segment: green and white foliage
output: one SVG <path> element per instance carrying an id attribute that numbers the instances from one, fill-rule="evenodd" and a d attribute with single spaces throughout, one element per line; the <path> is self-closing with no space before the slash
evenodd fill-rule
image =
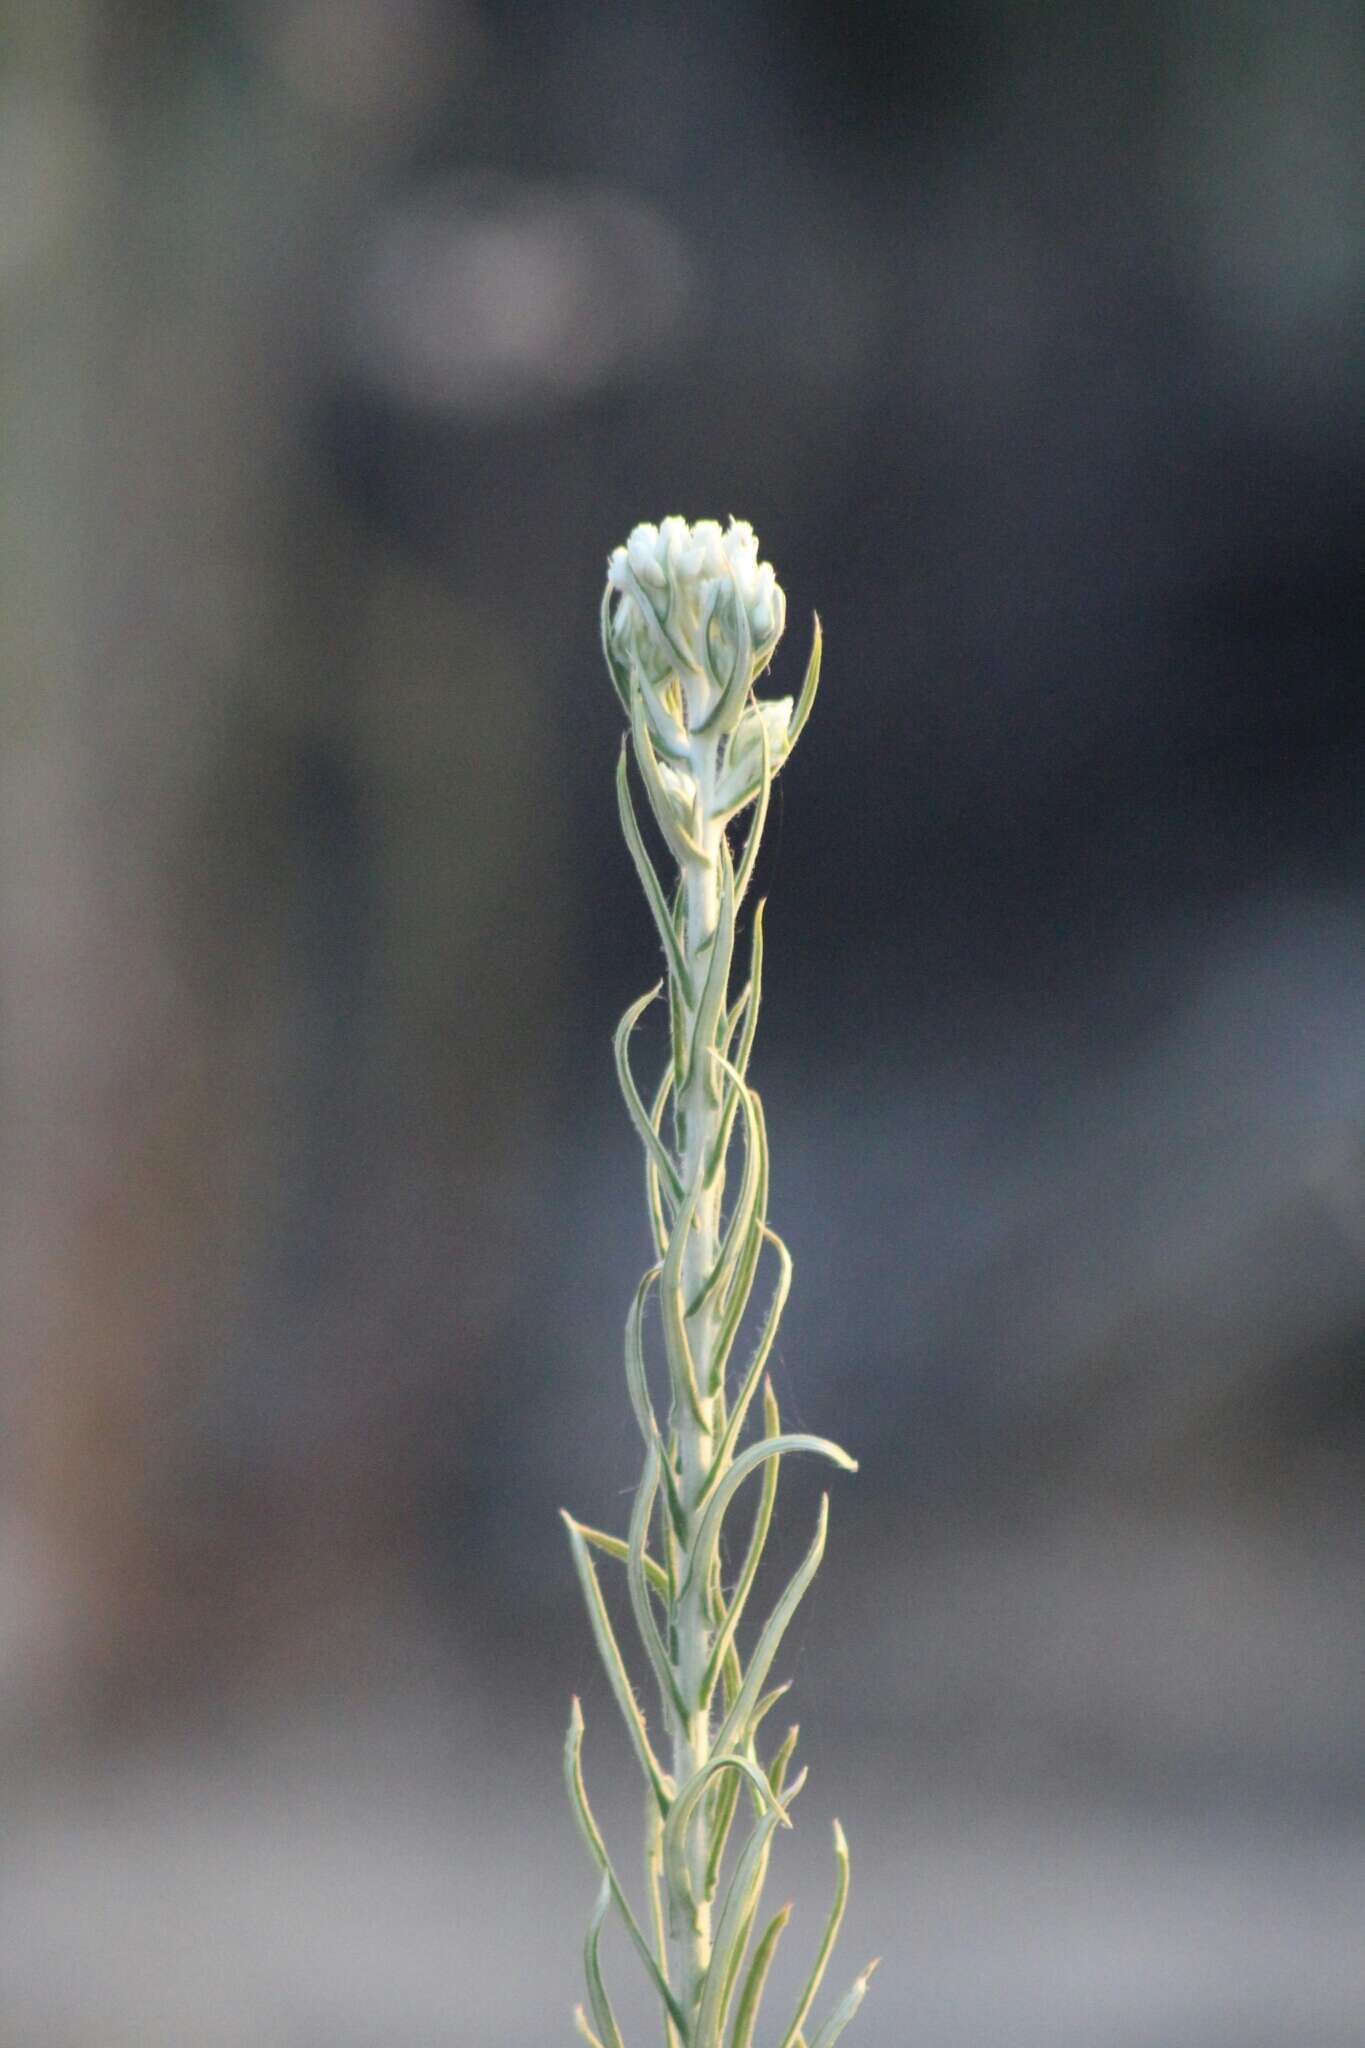
<path id="1" fill-rule="evenodd" d="M 785 1631 L 823 1556 L 827 1498 L 808 1551 L 762 1626 L 740 1631 L 772 1520 L 781 1458 L 807 1451 L 851 1472 L 854 1461 L 827 1439 L 783 1431 L 766 1367 L 791 1282 L 791 1257 L 768 1221 L 768 1144 L 761 1101 L 747 1080 L 762 991 L 763 905 L 749 919 L 747 977 L 732 995 L 739 925 L 773 785 L 804 727 L 819 683 L 819 620 L 800 695 L 760 702 L 754 692 L 785 624 L 785 597 L 748 524 L 671 519 L 636 529 L 612 555 L 602 605 L 603 653 L 629 727 L 616 774 L 620 821 L 664 950 L 665 980 L 626 1010 L 614 1042 L 621 1089 L 644 1150 L 646 1203 L 655 1252 L 625 1319 L 625 1376 L 643 1447 L 643 1471 L 624 1537 L 565 1519 L 595 1638 L 647 1788 L 643 1906 L 632 1906 L 587 1799 L 582 1765 L 583 1718 L 575 1700 L 564 1757 L 570 1799 L 601 1882 L 584 1949 L 589 2009 L 576 2012 L 577 2033 L 594 2048 L 625 2048 L 603 1978 L 599 1936 L 614 1908 L 662 2004 L 665 2048 L 831 2048 L 863 1999 L 868 1970 L 814 2030 L 810 2019 L 845 1907 L 849 1853 L 836 1821 L 834 1904 L 795 2010 L 780 2029 L 759 2029 L 764 1986 L 791 1908 L 765 1917 L 760 1904 L 771 1850 L 805 1778 L 791 1773 L 797 1729 L 769 1744 L 764 1723 L 788 1687 L 772 1679 Z M 669 1061 L 655 1090 L 640 1093 L 628 1049 L 635 1023 L 665 987 L 670 1025 Z M 659 1700 L 657 1721 L 646 1718 L 603 1591 L 603 1574 L 617 1569 Z M 631 795 L 631 752 L 654 824 L 678 872 L 666 883 L 652 861 Z M 746 1490 L 755 1500 L 737 1571 L 726 1543 L 728 1516 Z M 764 1272 L 769 1273 L 747 1363 L 735 1362 L 747 1311 Z M 646 1336 L 657 1327 L 661 1360 L 651 1369 Z"/>

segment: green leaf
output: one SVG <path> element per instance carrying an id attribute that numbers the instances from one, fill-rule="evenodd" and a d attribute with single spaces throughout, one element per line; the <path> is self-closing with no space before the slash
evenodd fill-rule
<path id="1" fill-rule="evenodd" d="M 697 1904 L 687 1864 L 687 1833 L 710 1781 L 720 1773 L 729 1771 L 749 1780 L 768 1811 L 774 1814 L 779 1825 L 790 1826 L 779 1801 L 774 1797 L 765 1775 L 748 1759 L 737 1754 L 718 1754 L 712 1756 L 678 1792 L 663 1827 L 663 1860 L 665 1874 L 671 1896 Z"/>
<path id="2" fill-rule="evenodd" d="M 828 1512 L 828 1495 L 823 1495 L 821 1501 L 815 1538 L 810 1549 L 773 1610 L 754 1650 L 739 1697 L 728 1712 L 717 1740 L 719 1745 L 741 1747 L 750 1714 L 765 1682 L 787 1627 L 803 1595 L 818 1569 L 826 1539 Z"/>
<path id="3" fill-rule="evenodd" d="M 779 1815 L 770 1812 L 762 1816 L 744 1849 L 729 1883 L 715 1934 L 711 1959 L 690 2048 L 720 2048 L 731 1989 L 766 1871 L 771 1838 L 779 1823 Z"/>
<path id="4" fill-rule="evenodd" d="M 736 1033 L 747 1012 L 752 991 L 752 983 L 747 983 L 728 1011 L 721 1034 L 718 1049 L 725 1057 L 729 1058 Z M 723 1149 L 718 1144 L 712 1158 Z M 727 1095 L 727 1101 L 733 1099 Z"/>
<path id="5" fill-rule="evenodd" d="M 736 722 L 752 687 L 753 675 L 753 656 L 752 633 L 746 607 L 736 589 L 732 608 L 735 629 L 733 665 L 728 679 L 721 688 L 721 694 L 707 717 L 696 729 L 698 734 L 706 734 L 717 726 L 728 731 Z"/>
<path id="6" fill-rule="evenodd" d="M 658 1448 L 661 1474 L 674 1534 L 685 1540 L 688 1522 L 677 1488 L 677 1481 L 670 1455 L 663 1443 L 649 1392 L 643 1346 L 643 1311 L 650 1289 L 661 1277 L 663 1268 L 656 1265 L 647 1271 L 639 1283 L 626 1319 L 624 1346 L 626 1379 L 634 1414 L 646 1449 L 652 1446 Z M 665 1570 L 665 1579 L 671 1598 L 673 1587 Z M 665 1540 L 665 1554 L 670 1554 Z"/>
<path id="7" fill-rule="evenodd" d="M 676 981 L 670 976 L 669 988 L 670 1048 L 671 1058 L 669 1079 L 671 1086 L 680 1089 L 684 1082 L 686 1055 L 685 1024 L 685 1008 L 682 994 Z"/>
<path id="8" fill-rule="evenodd" d="M 681 1724 L 686 1722 L 687 1710 L 670 1660 L 657 1627 L 649 1599 L 645 1547 L 660 1482 L 661 1453 L 657 1443 L 647 1448 L 645 1469 L 636 1495 L 627 1550 L 627 1581 L 635 1622 L 655 1675 L 665 1709 L 671 1706 Z"/>
<path id="9" fill-rule="evenodd" d="M 662 1973 L 668 1979 L 667 1941 L 661 1883 L 662 1873 L 662 1820 L 652 1799 L 646 1798 L 645 1870 L 650 1904 L 650 1916 L 656 1951 Z M 664 2031 L 664 2048 L 681 2048 L 680 2037 L 667 2010 L 663 2015 Z"/>
<path id="10" fill-rule="evenodd" d="M 752 2048 L 753 2036 L 763 1992 L 778 1942 L 790 1919 L 792 1906 L 786 1903 L 768 1924 L 756 1948 L 738 2000 L 730 2048 Z"/>
<path id="11" fill-rule="evenodd" d="M 830 1440 L 804 1433 L 796 1433 L 756 1441 L 741 1452 L 710 1493 L 702 1514 L 693 1546 L 691 1568 L 682 1592 L 695 1577 L 705 1575 L 719 1538 L 723 1518 L 733 1497 L 748 1476 L 766 1461 L 799 1452 L 825 1457 L 846 1472 L 857 1472 L 857 1463 L 842 1448 Z"/>
<path id="12" fill-rule="evenodd" d="M 751 1112 L 762 1132 L 761 1150 L 762 1184 L 754 1205 L 753 1228 L 745 1240 L 725 1295 L 713 1347 L 712 1375 L 717 1386 L 723 1386 L 732 1348 L 748 1305 L 764 1240 L 777 1241 L 765 1222 L 768 1199 L 768 1150 L 761 1098 L 751 1088 L 746 1102 L 746 1116 Z"/>
<path id="13" fill-rule="evenodd" d="M 628 669 L 619 661 L 611 639 L 611 606 L 613 595 L 613 587 L 609 581 L 604 590 L 600 611 L 602 648 L 611 680 L 626 715 L 630 716 L 630 687 Z"/>
<path id="14" fill-rule="evenodd" d="M 772 1709 L 792 1688 L 792 1681 L 788 1680 L 771 1689 L 758 1703 L 750 1722 L 750 1733 L 751 1739 L 755 1736 L 762 1721 Z M 772 1775 L 772 1769 L 770 1765 L 770 1782 Z"/>
<path id="15" fill-rule="evenodd" d="M 643 1773 L 652 1786 L 662 1813 L 668 1812 L 672 1790 L 654 1754 L 644 1720 L 626 1670 L 587 1545 L 578 1524 L 567 1512 L 561 1509 L 599 1652 Z"/>
<path id="16" fill-rule="evenodd" d="M 801 2033 L 830 1959 L 844 1914 L 849 1888 L 850 1862 L 847 1844 L 841 1825 L 837 1819 L 832 1824 L 836 1866 L 836 1882 L 834 1899 L 813 1967 L 803 1990 L 793 2018 L 782 2038 L 781 2048 L 792 2048 Z"/>
<path id="17" fill-rule="evenodd" d="M 756 1095 L 741 1079 L 736 1069 L 718 1053 L 713 1057 L 730 1079 L 732 1090 L 737 1090 L 744 1109 L 745 1133 L 745 1166 L 739 1192 L 715 1263 L 686 1309 L 690 1318 L 719 1291 L 727 1289 L 747 1244 L 762 1229 L 763 1217 L 760 1206 L 766 1199 L 769 1169 L 766 1130 Z M 713 1366 L 712 1392 L 717 1391 L 720 1383 Z"/>
<path id="18" fill-rule="evenodd" d="M 722 838 L 720 844 L 720 898 L 717 924 L 711 943 L 705 978 L 696 1008 L 693 1031 L 689 1048 L 687 1073 L 690 1080 L 698 1062 L 714 1052 L 720 1019 L 724 1006 L 731 972 L 735 924 L 735 877 L 727 842 Z M 719 1097 L 709 1061 L 703 1075 L 708 1095 L 717 1101 Z"/>
<path id="19" fill-rule="evenodd" d="M 646 1448 L 659 1442 L 660 1434 L 648 1388 L 643 1348 L 643 1312 L 650 1289 L 660 1278 L 663 1267 L 656 1265 L 646 1272 L 639 1283 L 626 1319 L 624 1344 L 626 1380 L 634 1414 Z"/>
<path id="20" fill-rule="evenodd" d="M 868 1965 L 811 2043 L 811 2048 L 834 2048 L 834 2044 L 860 2008 L 871 1976 L 878 1965 L 879 1957 Z"/>
<path id="21" fill-rule="evenodd" d="M 781 1797 L 785 1786 L 786 1772 L 792 1759 L 799 1737 L 799 1724 L 791 1724 L 783 1741 L 774 1755 L 768 1769 L 769 1782 L 775 1795 Z M 762 1705 L 755 1717 L 755 1728 L 764 1710 Z M 785 1686 L 779 1689 L 784 1692 L 790 1687 Z"/>
<path id="22" fill-rule="evenodd" d="M 786 1245 L 773 1231 L 764 1226 L 761 1236 L 773 1245 L 779 1256 L 779 1273 L 758 1339 L 728 1419 L 722 1432 L 702 1496 L 706 1498 L 719 1477 L 729 1466 L 733 1451 L 772 1348 L 790 1289 L 793 1267 Z"/>
<path id="23" fill-rule="evenodd" d="M 629 1037 L 644 1011 L 659 995 L 663 986 L 661 981 L 625 1011 L 614 1036 L 614 1055 L 620 1088 L 633 1123 L 649 1157 L 654 1162 L 676 1206 L 682 1196 L 682 1184 L 678 1170 L 663 1144 L 637 1090 L 630 1068 L 627 1049 Z"/>
<path id="24" fill-rule="evenodd" d="M 627 1563 L 629 1554 L 627 1541 L 583 1524 L 577 1523 L 578 1528 L 585 1541 L 598 1550 L 622 1563 Z M 667 1576 L 663 1569 L 653 1558 L 646 1555 L 642 1560 L 644 1572 L 651 1589 L 666 1600 L 669 1592 Z"/>
<path id="25" fill-rule="evenodd" d="M 603 1876 L 609 1883 L 613 1899 L 629 1934 L 666 2008 L 683 2037 L 687 2038 L 686 2018 L 645 1938 L 634 1913 L 619 1883 L 588 1801 L 583 1777 L 581 1756 L 584 1724 L 579 1700 L 575 1697 L 572 1702 L 564 1756 L 565 1779 L 571 1805 L 586 1843 Z"/>
<path id="26" fill-rule="evenodd" d="M 690 980 L 667 899 L 640 832 L 630 794 L 627 758 L 627 743 L 623 736 L 616 775 L 618 810 L 623 833 L 662 942 L 671 975 L 690 1003 Z"/>
<path id="27" fill-rule="evenodd" d="M 646 1199 L 657 1256 L 662 1260 L 667 1250 L 668 1230 L 659 1173 L 652 1152 L 647 1149 L 645 1157 L 646 1177 Z M 674 1086 L 674 1072 L 671 1062 L 662 1079 L 650 1112 L 650 1124 L 662 1145 L 662 1124 L 665 1109 Z M 670 1013 L 677 1007 L 674 992 L 670 982 Z"/>
<path id="28" fill-rule="evenodd" d="M 733 1064 L 741 1080 L 746 1078 L 757 1027 L 762 991 L 764 923 L 766 898 L 759 900 L 755 906 L 751 923 L 750 943 L 751 947 L 750 982 L 752 993 L 738 1050 Z"/>
<path id="29" fill-rule="evenodd" d="M 588 2024 L 583 2008 L 579 2006 L 574 2009 L 574 2021 L 576 2031 L 582 2040 L 589 2044 L 589 2048 L 604 2048 L 604 2045 Z"/>
<path id="30" fill-rule="evenodd" d="M 762 1487 L 744 1565 L 714 1643 L 700 1692 L 700 1703 L 703 1709 L 709 1707 L 725 1654 L 734 1637 L 754 1582 L 769 1530 L 776 1496 L 780 1459 L 772 1458 L 765 1467 Z M 778 1407 L 770 1385 L 765 1385 L 765 1426 L 770 1440 L 777 1440 L 779 1429 Z"/>
<path id="31" fill-rule="evenodd" d="M 718 1789 L 708 1821 L 708 1847 L 703 1888 L 707 1902 L 714 1898 L 718 1884 L 720 1869 L 741 1790 L 741 1780 L 737 1774 L 725 1778 Z"/>
<path id="32" fill-rule="evenodd" d="M 611 1882 L 604 1877 L 589 1923 L 584 1950 L 584 1962 L 590 2002 L 601 2038 L 602 2048 L 625 2048 L 604 1984 L 600 1967 L 599 1948 L 601 1930 L 612 1903 Z"/>
<path id="33" fill-rule="evenodd" d="M 654 818 L 664 839 L 680 865 L 685 866 L 689 859 L 705 859 L 706 855 L 679 818 L 660 776 L 658 764 L 640 696 L 637 692 L 632 699 L 632 737 L 637 763 Z"/>
<path id="34" fill-rule="evenodd" d="M 766 723 L 760 715 L 759 726 L 761 753 L 760 777 L 756 790 L 757 802 L 746 835 L 744 848 L 736 878 L 736 904 L 742 902 L 752 878 L 769 809 L 774 772 L 772 765 L 770 742 Z M 746 796 L 736 808 L 742 809 L 749 800 Z"/>
<path id="35" fill-rule="evenodd" d="M 648 724 L 654 743 L 667 758 L 678 764 L 690 764 L 691 754 L 685 727 L 669 706 L 661 688 L 641 671 L 637 675 L 637 692 L 643 703 Z"/>
<path id="36" fill-rule="evenodd" d="M 682 1267 L 697 1205 L 702 1192 L 699 1179 L 687 1191 L 675 1219 L 659 1279 L 660 1306 L 675 1403 L 688 1410 L 701 1428 L 709 1426 L 687 1330 L 682 1288 Z"/>
<path id="37" fill-rule="evenodd" d="M 821 624 L 818 614 L 813 614 L 812 646 L 803 682 L 790 723 L 788 735 L 788 752 L 794 747 L 808 719 L 815 700 L 820 678 L 823 640 Z"/>

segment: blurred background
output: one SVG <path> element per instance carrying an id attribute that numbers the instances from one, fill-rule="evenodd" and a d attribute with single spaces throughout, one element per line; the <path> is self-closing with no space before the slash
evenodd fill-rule
<path id="1" fill-rule="evenodd" d="M 528 2048 L 566 2039 L 593 1879 L 560 1796 L 559 1741 L 571 1689 L 586 1694 L 590 1783 L 632 1870 L 639 1811 L 554 1511 L 618 1525 L 638 1457 L 619 1372 L 620 1321 L 647 1249 L 636 1147 L 613 1089 L 609 1032 L 658 965 L 610 797 L 619 721 L 595 641 L 604 556 L 637 518 L 748 516 L 790 595 L 777 687 L 798 681 L 813 607 L 827 630 L 826 686 L 768 828 L 768 1000 L 755 1064 L 774 1139 L 773 1211 L 798 1269 L 776 1377 L 786 1411 L 862 1456 L 789 1654 L 814 1782 L 779 1871 L 813 1940 L 835 1811 L 853 1837 L 855 1886 L 835 1989 L 880 1950 L 863 2048 L 1356 2048 L 1364 2025 L 1365 705 L 1361 702 L 1363 30 L 1348 0 L 1009 6 L 1002 0 L 698 0 L 684 9 L 496 0 L 8 0 L 0 59 L 0 865 L 4 1448 L 0 1465 L 0 2039 L 7 2048 Z M 788 1557 L 805 1544 L 819 1478 L 793 1472 L 780 1513 Z M 650 2038 L 629 1955 L 610 1960 L 632 2041 Z"/>

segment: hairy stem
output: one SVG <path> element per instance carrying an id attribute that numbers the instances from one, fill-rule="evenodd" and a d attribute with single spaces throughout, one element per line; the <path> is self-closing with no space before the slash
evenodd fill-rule
<path id="1" fill-rule="evenodd" d="M 717 1395 L 712 1392 L 716 1317 L 708 1300 L 686 1322 L 701 1398 L 701 1419 L 683 1404 L 675 1418 L 681 1490 L 688 1531 L 679 1548 L 680 1583 L 685 1589 L 676 1614 L 676 1671 L 687 1716 L 674 1729 L 674 1766 L 677 1783 L 685 1786 L 709 1760 L 711 1728 L 704 1688 L 714 1634 L 706 1574 L 693 1570 L 698 1509 L 715 1450 Z M 696 1189 L 692 1226 L 682 1265 L 684 1301 L 694 1299 L 718 1257 L 723 1171 L 716 1171 L 709 1187 L 704 1180 L 720 1132 L 721 1098 L 709 1051 L 698 1045 L 679 1105 L 684 1200 Z M 720 826 L 709 815 L 715 777 L 716 743 L 700 737 L 692 742 L 692 765 L 698 788 L 697 842 L 702 854 L 690 856 L 683 872 L 683 953 L 691 1004 L 683 987 L 676 988 L 685 1021 L 684 1043 L 694 1045 L 709 953 L 717 938 L 720 902 Z M 676 1902 L 687 1918 L 679 1933 L 679 1975 L 689 2016 L 700 2002 L 711 1955 L 711 1909 L 705 1894 L 707 1848 L 700 1809 L 690 1824 L 686 1860 L 691 1883 L 691 1902 Z"/>

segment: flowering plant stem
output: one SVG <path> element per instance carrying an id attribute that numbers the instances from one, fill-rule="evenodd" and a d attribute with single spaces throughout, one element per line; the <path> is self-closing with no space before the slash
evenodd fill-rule
<path id="1" fill-rule="evenodd" d="M 601 1970 L 600 1933 L 614 1907 L 662 2004 L 665 2048 L 754 2048 L 766 1978 L 791 1907 L 760 1923 L 760 1904 L 774 1833 L 787 1825 L 805 1774 L 790 1778 L 797 1729 L 760 1757 L 760 1730 L 786 1685 L 769 1686 L 781 1639 L 823 1555 L 828 1500 L 822 1500 L 813 1544 L 745 1654 L 737 1636 L 771 1525 L 781 1457 L 803 1450 L 856 1470 L 840 1447 L 814 1435 L 784 1434 L 766 1367 L 791 1281 L 791 1257 L 767 1219 L 768 1149 L 762 1106 L 747 1077 L 762 992 L 762 904 L 750 920 L 748 979 L 730 996 L 737 921 L 753 872 L 772 785 L 807 719 L 820 675 L 819 624 L 800 697 L 759 703 L 753 691 L 783 629 L 786 602 L 747 525 L 675 520 L 637 528 L 612 558 L 602 612 L 606 662 L 631 729 L 616 774 L 621 823 L 665 952 L 671 1052 L 649 1107 L 632 1078 L 628 1039 L 661 985 L 627 1009 L 615 1038 L 622 1095 L 644 1146 L 647 1205 L 656 1253 L 626 1317 L 625 1374 L 644 1449 L 644 1469 L 624 1538 L 564 1517 L 595 1638 L 646 1785 L 645 1913 L 632 1907 L 587 1799 L 582 1766 L 583 1718 L 575 1699 L 564 1757 L 570 1800 L 602 1881 L 584 1952 L 590 2014 L 579 2007 L 575 2024 L 590 2048 L 625 2048 Z M 835 1822 L 835 1901 L 805 1987 L 774 2048 L 830 2048 L 861 2003 L 870 1967 L 811 2037 L 805 2030 L 840 1925 L 847 1891 L 848 1849 Z M 657 1747 L 627 1669 L 594 1555 L 623 1565 L 628 1605 L 658 1692 L 664 1741 Z M 644 841 L 631 795 L 628 746 L 678 881 L 666 890 Z M 731 1577 L 724 1543 L 727 1513 L 750 1479 L 758 1493 L 742 1564 Z M 774 1266 L 773 1289 L 743 1370 L 731 1368 L 761 1264 Z M 656 1405 L 645 1347 L 650 1299 L 657 1301 L 667 1398 Z M 749 813 L 737 858 L 727 828 Z"/>

